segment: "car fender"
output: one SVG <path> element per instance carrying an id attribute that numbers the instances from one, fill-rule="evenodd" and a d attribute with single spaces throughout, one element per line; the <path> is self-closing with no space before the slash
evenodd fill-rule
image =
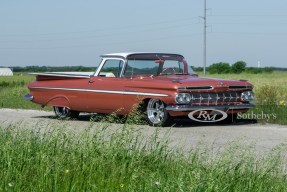
<path id="1" fill-rule="evenodd" d="M 47 102 L 46 105 L 51 106 L 65 107 L 70 108 L 70 102 L 68 98 L 64 96 L 56 96 L 54 97 Z"/>

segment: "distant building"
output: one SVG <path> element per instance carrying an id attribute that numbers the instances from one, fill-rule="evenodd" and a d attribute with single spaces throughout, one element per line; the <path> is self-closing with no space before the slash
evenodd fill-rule
<path id="1" fill-rule="evenodd" d="M 13 73 L 11 69 L 9 68 L 0 68 L 0 76 L 13 76 Z"/>

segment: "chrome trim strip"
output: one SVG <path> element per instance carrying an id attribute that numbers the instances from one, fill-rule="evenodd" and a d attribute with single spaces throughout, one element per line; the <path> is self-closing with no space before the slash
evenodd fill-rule
<path id="1" fill-rule="evenodd" d="M 188 86 L 186 87 L 179 87 L 178 90 L 183 91 L 201 91 L 208 90 L 212 90 L 215 88 L 212 86 Z"/>
<path id="2" fill-rule="evenodd" d="M 60 74 L 54 73 L 29 73 L 30 75 L 34 75 L 49 76 L 62 77 L 77 78 L 90 78 L 90 76 L 88 75 L 78 75 L 74 74 L 76 75 L 70 74 L 62 74 L 58 73 Z"/>
<path id="3" fill-rule="evenodd" d="M 33 100 L 33 96 L 30 94 L 26 94 L 23 96 L 25 100 L 33 101 L 31 100 Z"/>
<path id="4" fill-rule="evenodd" d="M 142 92 L 124 91 L 118 91 L 104 90 L 86 89 L 68 88 L 49 87 L 48 87 L 28 87 L 31 89 L 41 89 L 56 90 L 73 91 L 87 92 L 102 93 L 119 94 L 132 95 L 149 96 L 155 96 L 166 97 L 170 95 L 164 94 L 148 93 Z"/>
<path id="5" fill-rule="evenodd" d="M 255 107 L 255 105 L 253 104 L 239 104 L 237 105 L 206 105 L 208 106 L 203 105 L 199 106 L 183 105 L 171 105 L 166 107 L 166 110 L 169 111 L 191 111 L 199 109 L 222 109 L 226 110 L 233 109 L 247 109 Z"/>

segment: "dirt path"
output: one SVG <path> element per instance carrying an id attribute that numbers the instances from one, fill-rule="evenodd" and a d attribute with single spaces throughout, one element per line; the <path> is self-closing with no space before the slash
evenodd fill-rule
<path id="1" fill-rule="evenodd" d="M 212 148 L 219 149 L 226 146 L 235 141 L 246 143 L 254 143 L 257 150 L 264 153 L 276 146 L 280 144 L 287 144 L 287 126 L 268 124 L 265 125 L 259 124 L 237 123 L 229 125 L 199 124 L 193 124 L 189 122 L 181 123 L 179 122 L 177 126 L 169 128 L 160 128 L 160 134 L 164 136 L 168 131 L 172 146 L 182 146 L 187 149 L 189 149 L 201 143 Z M 49 125 L 61 126 L 64 124 L 73 130 L 79 130 L 85 128 L 91 124 L 89 120 L 89 115 L 82 115 L 79 120 L 64 121 L 64 122 L 53 118 L 54 114 L 51 112 L 31 110 L 0 109 L 0 124 L 17 124 L 21 127 L 27 127 L 39 129 L 44 129 Z M 134 125 L 143 130 L 144 134 L 151 135 L 156 128 L 144 125 Z M 118 129 L 124 126 L 121 124 L 111 124 L 110 129 Z M 101 123 L 96 123 L 94 127 L 95 129 Z"/>

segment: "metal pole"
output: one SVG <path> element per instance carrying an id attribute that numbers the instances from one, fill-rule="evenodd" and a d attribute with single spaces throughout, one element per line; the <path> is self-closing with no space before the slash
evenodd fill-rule
<path id="1" fill-rule="evenodd" d="M 203 45 L 204 43 L 203 48 L 203 66 L 204 64 L 203 69 L 204 76 L 206 73 L 206 32 L 207 26 L 206 22 L 207 24 L 206 11 L 207 11 L 206 6 L 206 0 L 204 0 L 204 18 L 203 16 L 204 22 L 204 40 Z"/>

